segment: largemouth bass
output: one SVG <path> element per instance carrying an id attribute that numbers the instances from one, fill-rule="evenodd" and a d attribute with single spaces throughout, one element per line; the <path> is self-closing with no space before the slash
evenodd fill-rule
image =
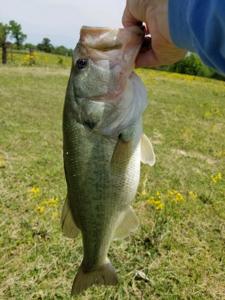
<path id="1" fill-rule="evenodd" d="M 133 71 L 135 59 L 140 49 L 143 39 L 143 31 L 136 26 L 125 29 L 114 30 L 106 28 L 81 27 L 80 39 L 74 51 L 72 67 L 66 94 L 63 117 L 63 143 L 65 175 L 67 184 L 67 196 L 62 213 L 62 228 L 65 235 L 74 239 L 80 230 L 82 235 L 83 247 L 83 260 L 73 283 L 72 294 L 79 293 L 94 284 L 113 285 L 117 284 L 117 275 L 108 258 L 107 254 L 112 240 L 126 237 L 138 227 L 138 220 L 130 205 L 135 196 L 139 182 L 141 161 L 150 165 L 154 165 L 155 157 L 152 146 L 149 140 L 142 132 L 142 115 L 147 105 L 146 91 L 143 84 L 139 78 Z"/>

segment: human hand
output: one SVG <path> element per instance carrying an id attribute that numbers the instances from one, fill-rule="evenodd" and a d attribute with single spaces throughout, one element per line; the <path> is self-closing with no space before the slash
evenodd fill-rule
<path id="1" fill-rule="evenodd" d="M 186 52 L 185 50 L 176 47 L 173 43 L 171 39 L 169 31 L 168 8 L 168 0 L 127 0 L 126 6 L 122 20 L 124 27 L 135 25 L 140 25 L 144 23 L 146 36 L 141 50 L 136 60 L 136 67 L 147 67 L 171 64 L 181 59 L 185 56 Z"/>

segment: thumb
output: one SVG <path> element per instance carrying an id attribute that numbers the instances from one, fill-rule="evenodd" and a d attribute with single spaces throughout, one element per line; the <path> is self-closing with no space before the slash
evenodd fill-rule
<path id="1" fill-rule="evenodd" d="M 140 20 L 139 22 L 131 13 L 128 7 L 127 5 L 124 11 L 122 19 L 122 23 L 124 27 L 128 27 L 133 25 L 137 25 L 140 24 Z"/>

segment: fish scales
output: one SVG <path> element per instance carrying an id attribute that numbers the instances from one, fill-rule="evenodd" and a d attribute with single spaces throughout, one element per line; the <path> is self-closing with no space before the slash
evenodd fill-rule
<path id="1" fill-rule="evenodd" d="M 117 214 L 126 208 L 127 203 L 123 201 L 124 196 L 121 192 L 122 188 L 127 192 L 127 188 L 137 186 L 137 180 L 134 175 L 140 173 L 138 172 L 133 172 L 134 165 L 131 159 L 129 168 L 133 176 L 128 176 L 129 170 L 124 173 L 115 175 L 111 173 L 111 160 L 113 148 L 108 139 L 99 135 L 94 136 L 89 130 L 84 127 L 82 128 L 79 123 L 74 122 L 72 132 L 66 132 L 66 135 L 76 137 L 72 141 L 75 145 L 69 145 L 64 141 L 65 145 L 64 152 L 69 153 L 65 158 L 65 162 L 66 170 L 69 166 L 70 170 L 67 180 L 70 187 L 68 191 L 68 198 L 78 200 L 70 203 L 73 212 L 79 211 L 79 215 L 74 215 L 76 224 L 78 224 L 83 233 L 84 245 L 84 252 L 88 257 L 87 261 L 91 262 L 89 256 L 94 259 L 93 256 L 105 258 L 105 255 L 100 255 L 97 249 L 90 250 L 93 246 L 98 247 L 102 246 L 107 254 L 108 250 L 105 246 L 104 238 L 108 243 L 111 239 L 111 232 L 113 228 L 114 219 L 117 219 Z M 82 181 L 76 179 L 79 175 Z M 93 268 L 96 266 L 91 261 Z M 98 163 L 98 167 L 96 169 L 96 163 Z M 109 233 L 105 234 L 108 229 Z M 78 198 L 82 195 L 82 199 Z M 117 167 L 121 168 L 121 165 Z M 138 165 L 136 167 L 138 171 Z M 88 231 L 86 235 L 87 228 Z"/>
<path id="2" fill-rule="evenodd" d="M 95 284 L 113 285 L 117 283 L 117 275 L 108 258 L 107 254 L 112 240 L 118 238 L 123 238 L 136 229 L 138 222 L 136 217 L 130 206 L 136 194 L 140 176 L 140 163 L 141 159 L 150 165 L 154 164 L 154 154 L 150 141 L 146 138 L 142 140 L 142 114 L 146 106 L 146 92 L 139 78 L 132 71 L 135 59 L 143 39 L 143 32 L 137 27 L 126 29 L 112 30 L 104 28 L 96 28 L 82 27 L 79 43 L 74 52 L 73 63 L 67 89 L 63 117 L 63 146 L 65 174 L 67 185 L 67 196 L 62 213 L 62 224 L 63 232 L 69 237 L 75 238 L 77 234 L 81 231 L 83 244 L 83 260 L 73 283 L 72 294 L 76 294 Z"/>

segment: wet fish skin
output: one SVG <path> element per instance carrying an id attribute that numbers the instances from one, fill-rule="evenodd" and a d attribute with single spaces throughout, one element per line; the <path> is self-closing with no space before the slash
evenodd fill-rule
<path id="1" fill-rule="evenodd" d="M 130 206 L 135 196 L 139 181 L 140 173 L 142 125 L 141 116 L 146 106 L 146 96 L 143 86 L 137 76 L 132 73 L 132 68 L 141 43 L 141 32 L 137 29 L 131 29 L 127 32 L 105 29 L 89 29 L 85 27 L 81 33 L 81 38 L 75 50 L 72 69 L 67 89 L 63 117 L 63 145 L 65 173 L 67 184 L 67 199 L 64 205 L 62 216 L 62 225 L 64 233 L 68 236 L 74 238 L 80 230 L 82 235 L 84 257 L 74 281 L 71 294 L 79 293 L 93 284 L 117 284 L 117 276 L 107 256 L 110 244 L 113 239 L 124 237 L 137 228 L 138 221 Z M 150 153 L 150 158 L 152 165 L 154 160 L 154 153 Z M 139 95 L 135 95 L 136 89 L 140 91 Z M 128 38 L 121 39 L 120 35 Z M 124 58 L 129 53 L 128 57 Z"/>

